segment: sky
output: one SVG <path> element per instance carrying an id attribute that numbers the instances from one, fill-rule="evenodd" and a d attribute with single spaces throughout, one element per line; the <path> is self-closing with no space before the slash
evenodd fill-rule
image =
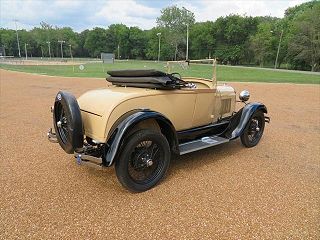
<path id="1" fill-rule="evenodd" d="M 96 27 L 101 27 L 105 28 L 111 24 L 116 23 L 122 23 L 128 26 L 137 26 L 143 29 L 150 29 L 156 25 L 156 18 L 161 14 L 160 10 L 171 5 L 183 6 L 194 13 L 197 22 L 210 20 L 213 21 L 219 17 L 231 14 L 236 14 L 250 16 L 266 16 L 283 17 L 286 9 L 309 0 L 175 0 L 83 0 L 0 0 L 0 27 L 5 28 L 15 29 L 15 24 L 14 19 L 17 19 L 17 28 L 30 30 L 34 27 L 39 26 L 41 21 L 60 27 L 70 27 L 78 32 Z"/>

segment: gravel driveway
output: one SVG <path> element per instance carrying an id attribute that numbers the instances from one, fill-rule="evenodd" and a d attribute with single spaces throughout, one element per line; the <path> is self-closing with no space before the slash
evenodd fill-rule
<path id="1" fill-rule="evenodd" d="M 78 96 L 89 89 L 102 88 L 107 84 L 104 80 L 96 79 L 50 77 L 0 70 L 1 85 L 0 110 L 0 239 L 256 239 L 320 239 L 320 85 L 310 85 L 243 83 L 229 83 L 239 91 L 243 89 L 251 90 L 252 101 L 261 101 L 268 107 L 271 123 L 266 125 L 265 134 L 257 147 L 251 149 L 243 148 L 239 140 L 187 155 L 174 159 L 166 179 L 152 190 L 138 194 L 132 194 L 123 189 L 117 181 L 113 167 L 101 171 L 76 164 L 72 155 L 66 155 L 57 144 L 49 143 L 46 138 L 46 132 L 53 123 L 49 109 L 59 88 L 67 90 Z"/>

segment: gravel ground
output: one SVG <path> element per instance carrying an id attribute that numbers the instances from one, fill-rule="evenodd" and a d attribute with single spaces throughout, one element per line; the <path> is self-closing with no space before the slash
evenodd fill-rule
<path id="1" fill-rule="evenodd" d="M 231 83 L 237 90 L 249 89 L 252 95 L 252 100 L 261 101 L 267 105 L 271 120 L 259 145 L 251 149 L 243 148 L 239 140 L 174 159 L 166 179 L 154 189 L 144 193 L 132 194 L 123 189 L 117 181 L 113 167 L 101 171 L 76 164 L 72 156 L 64 153 L 58 145 L 49 143 L 46 138 L 46 132 L 53 122 L 49 110 L 56 93 L 60 89 L 71 91 L 77 96 L 89 89 L 105 86 L 105 81 L 97 79 L 82 79 L 40 76 L 0 70 L 1 77 L 0 122 L 1 151 L 0 160 L 0 239 L 320 239 L 320 145 L 320 87 L 315 85 Z"/>

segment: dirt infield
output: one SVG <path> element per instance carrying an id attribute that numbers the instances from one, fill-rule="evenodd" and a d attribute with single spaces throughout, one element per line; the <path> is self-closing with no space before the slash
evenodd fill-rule
<path id="1" fill-rule="evenodd" d="M 49 109 L 58 90 L 63 89 L 72 92 L 77 96 L 89 89 L 105 86 L 105 81 L 98 79 L 48 77 L 0 70 L 1 85 L 0 112 L 0 130 L 1 146 L 0 169 L 0 239 L 179 239 L 320 239 L 320 86 L 313 85 L 230 83 L 238 90 L 249 89 L 253 100 L 260 101 L 267 105 L 272 123 L 266 126 L 265 134 L 257 147 L 251 149 L 243 148 L 239 140 L 220 146 L 179 157 L 173 160 L 167 178 L 157 187 L 147 192 L 139 194 L 132 194 L 124 190 L 117 181 L 113 167 L 101 171 L 77 165 L 72 156 L 64 153 L 59 146 L 48 142 L 46 138 L 46 132 L 53 122 Z"/>

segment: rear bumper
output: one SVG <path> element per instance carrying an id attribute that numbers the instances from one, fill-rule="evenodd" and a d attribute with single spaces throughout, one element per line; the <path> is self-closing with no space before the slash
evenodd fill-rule
<path id="1" fill-rule="evenodd" d="M 55 132 L 53 132 L 52 128 L 50 128 L 47 133 L 47 137 L 50 142 L 54 143 L 58 143 L 58 140 Z M 52 105 L 50 109 L 51 113 L 53 113 L 54 108 Z"/>
<path id="2" fill-rule="evenodd" d="M 47 137 L 50 142 L 54 143 L 58 143 L 58 142 L 57 138 L 56 133 L 55 134 L 52 130 L 52 128 L 50 128 L 47 133 Z"/>

